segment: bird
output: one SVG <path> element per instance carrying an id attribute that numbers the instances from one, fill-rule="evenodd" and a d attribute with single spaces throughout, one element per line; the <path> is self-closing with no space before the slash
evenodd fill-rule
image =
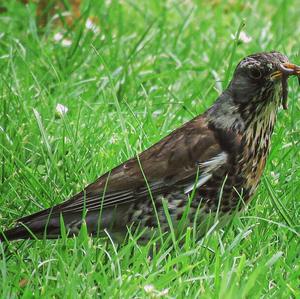
<path id="1" fill-rule="evenodd" d="M 171 224 L 176 228 L 184 217 L 188 226 L 195 224 L 195 228 L 201 237 L 217 221 L 222 228 L 235 214 L 240 212 L 248 205 L 256 191 L 265 166 L 270 147 L 270 143 L 279 107 L 287 108 L 288 86 L 287 81 L 290 76 L 297 77 L 300 85 L 300 67 L 289 62 L 287 56 L 276 51 L 252 54 L 242 59 L 237 65 L 228 86 L 205 112 L 184 124 L 146 150 L 104 174 L 77 194 L 57 205 L 18 219 L 15 226 L 0 233 L 0 241 L 10 241 L 22 239 L 52 239 L 62 237 L 62 226 L 67 236 L 77 236 L 84 223 L 90 236 L 99 236 L 106 233 L 117 239 L 124 239 L 130 230 L 142 230 L 141 240 L 147 242 L 157 230 L 167 234 Z"/>

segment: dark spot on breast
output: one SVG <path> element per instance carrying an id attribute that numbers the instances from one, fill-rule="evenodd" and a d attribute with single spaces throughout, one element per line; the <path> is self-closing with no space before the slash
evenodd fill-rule
<path id="1" fill-rule="evenodd" d="M 221 210 L 223 213 L 227 213 L 231 211 L 231 207 L 229 205 L 227 206 L 223 206 L 222 205 Z"/>

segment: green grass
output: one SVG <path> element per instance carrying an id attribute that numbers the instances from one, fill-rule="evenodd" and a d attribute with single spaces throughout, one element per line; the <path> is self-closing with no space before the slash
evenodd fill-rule
<path id="1" fill-rule="evenodd" d="M 82 4 L 82 18 L 69 30 L 49 24 L 41 35 L 35 24 L 35 5 L 25 6 L 16 1 L 6 0 L 2 3 L 8 10 L 0 16 L 0 216 L 1 228 L 8 227 L 17 218 L 60 202 L 81 189 L 103 173 L 151 145 L 180 125 L 209 107 L 225 87 L 237 62 L 247 54 L 274 49 L 286 53 L 292 61 L 299 64 L 300 7 L 298 1 L 252 1 L 245 5 L 243 1 L 214 1 L 197 4 L 190 1 L 87 1 Z M 279 112 L 277 125 L 272 140 L 273 145 L 259 190 L 246 212 L 234 219 L 227 232 L 215 231 L 198 242 L 190 229 L 182 237 L 180 244 L 172 232 L 172 242 L 149 259 L 148 252 L 154 241 L 145 246 L 137 244 L 133 238 L 121 246 L 88 237 L 84 230 L 78 238 L 44 241 L 12 242 L 4 254 L 4 246 L 0 244 L 0 298 L 32 297 L 67 298 L 148 298 L 299 298 L 299 278 L 300 156 L 299 152 L 300 122 L 299 91 L 296 80 L 290 80 L 289 110 Z M 85 21 L 88 16 L 97 16 L 100 33 L 95 33 L 85 28 Z M 233 38 L 244 22 L 243 30 L 253 39 L 250 43 L 238 42 Z M 71 47 L 64 47 L 61 42 L 54 42 L 53 37 L 56 32 L 62 32 L 65 39 L 72 41 Z M 54 109 L 59 102 L 70 109 L 64 117 L 58 117 Z"/>

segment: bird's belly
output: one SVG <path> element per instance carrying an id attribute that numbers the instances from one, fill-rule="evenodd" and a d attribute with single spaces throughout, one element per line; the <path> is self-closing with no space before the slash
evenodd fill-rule
<path id="1" fill-rule="evenodd" d="M 233 165 L 228 171 L 228 165 L 221 168 L 213 174 L 210 180 L 200 187 L 187 194 L 177 186 L 164 195 L 158 195 L 143 201 L 139 200 L 134 201 L 128 205 L 124 205 L 116 206 L 114 213 L 107 214 L 104 222 L 102 218 L 102 228 L 106 228 L 112 235 L 118 234 L 118 242 L 120 239 L 120 232 L 123 238 L 127 234 L 127 229 L 123 229 L 126 222 L 128 228 L 134 230 L 144 231 L 141 237 L 142 242 L 150 239 L 156 233 L 160 231 L 165 232 L 170 231 L 171 224 L 175 231 L 185 231 L 187 227 L 193 227 L 199 237 L 203 236 L 209 230 L 222 227 L 231 219 L 235 213 L 243 209 L 245 203 L 247 203 L 257 185 L 264 168 L 264 159 L 258 162 L 243 164 L 243 168 Z M 109 226 L 106 224 L 114 224 Z"/>
<path id="2" fill-rule="evenodd" d="M 185 194 L 181 190 L 174 191 L 167 194 L 155 197 L 153 202 L 149 201 L 138 202 L 132 203 L 124 216 L 128 221 L 128 226 L 132 228 L 146 229 L 142 237 L 143 241 L 149 239 L 154 233 L 159 231 L 166 232 L 170 231 L 171 227 L 179 234 L 187 229 L 187 227 L 192 227 L 196 232 L 198 237 L 202 237 L 205 233 L 211 229 L 216 229 L 222 227 L 231 219 L 236 209 L 238 200 L 234 198 L 228 198 L 228 191 L 224 196 L 227 198 L 224 200 L 217 197 L 210 198 L 203 196 L 201 190 L 196 190 L 195 194 Z M 232 186 L 225 186 L 226 191 L 233 190 Z M 211 189 L 209 194 L 213 194 Z M 219 194 L 218 189 L 215 194 Z"/>

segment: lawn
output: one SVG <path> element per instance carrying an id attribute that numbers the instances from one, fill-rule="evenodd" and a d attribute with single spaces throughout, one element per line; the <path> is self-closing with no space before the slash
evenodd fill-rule
<path id="1" fill-rule="evenodd" d="M 300 64 L 299 42 L 300 30 L 300 7 L 298 1 L 197 1 L 150 1 L 142 0 L 82 1 L 80 17 L 70 26 L 49 21 L 44 28 L 36 26 L 35 4 L 24 5 L 16 1 L 4 0 L 1 5 L 8 9 L 0 15 L 0 229 L 11 226 L 15 219 L 60 202 L 79 191 L 106 171 L 142 151 L 185 122 L 206 110 L 228 84 L 235 66 L 240 59 L 249 54 L 266 50 L 276 50 L 287 54 L 292 62 Z M 247 210 L 233 220 L 230 226 L 224 230 L 212 231 L 199 241 L 190 229 L 180 239 L 163 237 L 163 246 L 149 258 L 149 249 L 154 247 L 155 240 L 140 246 L 132 236 L 126 243 L 117 245 L 109 240 L 91 239 L 83 228 L 79 237 L 68 239 L 13 242 L 7 247 L 0 243 L 0 298 L 97 298 L 300 298 L 299 284 L 300 270 L 299 254 L 300 184 L 300 116 L 299 89 L 296 78 L 289 81 L 289 110 L 279 110 L 277 125 L 272 139 L 272 148 L 259 189 Z"/>

